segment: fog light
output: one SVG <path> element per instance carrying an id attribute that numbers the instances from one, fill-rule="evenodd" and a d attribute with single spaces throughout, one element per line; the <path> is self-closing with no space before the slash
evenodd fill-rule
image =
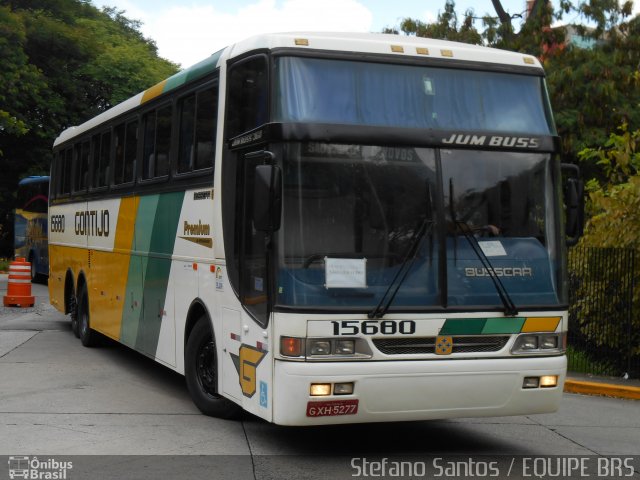
<path id="1" fill-rule="evenodd" d="M 557 386 L 558 380 L 558 376 L 556 375 L 546 375 L 540 377 L 540 387 L 543 388 L 552 388 Z"/>
<path id="2" fill-rule="evenodd" d="M 345 355 L 350 355 L 354 354 L 355 350 L 355 340 L 337 340 L 335 346 L 336 351 L 335 352 L 336 354 Z"/>
<path id="3" fill-rule="evenodd" d="M 310 387 L 310 395 L 313 396 L 327 396 L 331 394 L 331 385 L 332 384 L 329 383 L 325 384 L 311 384 Z"/>
<path id="4" fill-rule="evenodd" d="M 336 383 L 334 386 L 334 395 L 348 395 L 353 394 L 354 388 L 354 384 L 352 383 Z"/>
<path id="5" fill-rule="evenodd" d="M 291 337 L 281 337 L 280 346 L 282 355 L 292 357 L 299 357 L 304 354 L 303 347 L 303 342 L 301 338 Z"/>
<path id="6" fill-rule="evenodd" d="M 558 336 L 556 335 L 543 335 L 545 336 L 541 336 L 540 343 L 540 348 L 543 349 L 557 349 L 558 347 Z"/>
<path id="7" fill-rule="evenodd" d="M 524 379 L 522 388 L 525 389 L 529 389 L 538 388 L 539 386 L 539 381 L 540 381 L 539 377 L 525 377 Z"/>
<path id="8" fill-rule="evenodd" d="M 324 340 L 318 340 L 316 341 L 311 341 L 310 344 L 309 355 L 331 355 L 331 345 L 330 341 Z"/>

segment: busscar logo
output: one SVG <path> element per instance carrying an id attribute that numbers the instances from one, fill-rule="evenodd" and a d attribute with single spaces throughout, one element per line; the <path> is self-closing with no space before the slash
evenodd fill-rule
<path id="1" fill-rule="evenodd" d="M 493 269 L 497 277 L 532 277 L 533 273 L 532 268 L 528 267 L 497 267 Z M 487 268 L 465 268 L 465 277 L 490 277 L 491 274 Z"/>
<path id="2" fill-rule="evenodd" d="M 447 144 L 463 146 L 463 145 L 491 147 L 510 148 L 536 149 L 540 147 L 540 143 L 537 138 L 529 137 L 504 136 L 492 135 L 484 135 L 462 134 L 455 133 L 447 138 L 442 138 L 442 143 Z"/>

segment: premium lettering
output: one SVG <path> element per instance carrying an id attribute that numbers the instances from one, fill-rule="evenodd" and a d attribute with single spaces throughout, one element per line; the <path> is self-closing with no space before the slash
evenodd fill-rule
<path id="1" fill-rule="evenodd" d="M 185 220 L 184 225 L 184 235 L 210 235 L 210 224 L 204 224 L 199 220 L 197 224 L 191 224 Z"/>

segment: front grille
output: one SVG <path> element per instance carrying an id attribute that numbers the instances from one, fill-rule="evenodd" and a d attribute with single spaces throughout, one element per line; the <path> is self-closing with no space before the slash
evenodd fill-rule
<path id="1" fill-rule="evenodd" d="M 410 338 L 373 339 L 373 343 L 378 350 L 383 353 L 389 355 L 426 354 L 435 354 L 436 337 L 414 337 Z M 510 336 L 454 336 L 452 354 L 459 353 L 485 353 L 496 352 L 502 349 L 509 340 Z"/>

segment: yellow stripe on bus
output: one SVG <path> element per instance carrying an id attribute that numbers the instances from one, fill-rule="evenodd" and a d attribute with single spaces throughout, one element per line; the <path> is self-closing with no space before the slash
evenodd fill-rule
<path id="1" fill-rule="evenodd" d="M 93 251 L 92 266 L 91 265 L 92 277 L 91 284 L 93 288 L 91 302 L 91 309 L 92 321 L 97 329 L 113 339 L 120 340 L 120 335 L 123 310 L 129 301 L 126 290 L 134 233 L 136 215 L 140 197 L 128 197 L 121 200 L 119 209 L 117 225 L 114 241 L 114 252 Z"/>
<path id="2" fill-rule="evenodd" d="M 150 88 L 145 91 L 142 98 L 141 103 L 142 104 L 155 98 L 160 95 L 163 91 L 167 80 L 164 80 Z"/>
<path id="3" fill-rule="evenodd" d="M 559 323 L 560 323 L 561 317 L 530 317 L 532 318 L 527 318 L 522 328 L 521 332 L 555 332 Z"/>

